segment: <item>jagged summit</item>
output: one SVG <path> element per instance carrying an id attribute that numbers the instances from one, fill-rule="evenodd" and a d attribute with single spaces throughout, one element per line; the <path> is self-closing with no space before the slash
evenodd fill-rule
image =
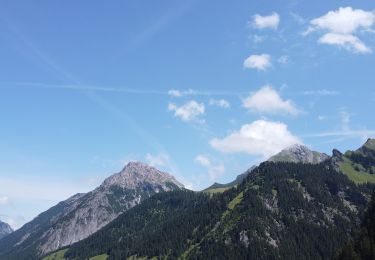
<path id="1" fill-rule="evenodd" d="M 375 139 L 369 138 L 368 139 L 364 145 L 362 146 L 365 147 L 366 147 L 366 148 L 371 150 L 375 150 Z"/>
<path id="2" fill-rule="evenodd" d="M 141 162 L 129 162 L 120 172 L 109 177 L 103 182 L 102 187 L 114 186 L 115 185 L 123 188 L 134 189 L 145 183 L 162 185 L 164 190 L 168 190 L 168 185 L 174 185 L 180 188 L 185 187 L 180 183 L 171 175 L 165 172 L 160 171 L 153 167 Z"/>
<path id="3" fill-rule="evenodd" d="M 98 187 L 92 191 L 85 193 L 77 194 L 73 196 L 42 213 L 33 220 L 8 236 L 10 240 L 4 241 L 0 240 L 0 259 L 4 259 L 3 254 L 8 254 L 12 251 L 15 254 L 23 255 L 24 250 L 34 250 L 37 256 L 41 256 L 65 246 L 70 245 L 87 237 L 103 227 L 124 212 L 140 203 L 155 194 L 160 192 L 180 189 L 184 186 L 176 180 L 173 176 L 141 162 L 129 162 L 121 171 L 110 176 Z M 16 257 L 10 259 L 20 259 Z"/>
<path id="4" fill-rule="evenodd" d="M 283 150 L 279 153 L 275 155 L 268 159 L 268 161 L 277 162 L 283 162 L 308 163 L 317 164 L 322 162 L 330 158 L 327 154 L 314 151 L 310 150 L 307 146 L 300 144 L 295 144 L 293 145 L 288 147 Z"/>
<path id="5" fill-rule="evenodd" d="M 4 237 L 13 232 L 13 230 L 10 226 L 10 225 L 4 222 L 0 221 L 0 239 Z"/>

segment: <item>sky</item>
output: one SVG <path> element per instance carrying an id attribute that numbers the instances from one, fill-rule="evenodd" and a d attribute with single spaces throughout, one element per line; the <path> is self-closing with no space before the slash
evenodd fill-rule
<path id="1" fill-rule="evenodd" d="M 304 144 L 312 149 L 330 154 L 334 147 L 342 151 L 359 148 L 369 137 L 375 137 L 375 124 L 373 113 L 375 105 L 375 6 L 373 0 L 308 1 L 219 1 L 215 0 L 147 1 L 45 1 L 16 1 L 4 0 L 0 5 L 0 218 L 17 228 L 50 207 L 76 193 L 91 191 L 107 177 L 119 171 L 130 161 L 142 161 L 172 174 L 189 189 L 200 190 L 216 182 L 225 183 L 284 148 L 297 143 Z"/>

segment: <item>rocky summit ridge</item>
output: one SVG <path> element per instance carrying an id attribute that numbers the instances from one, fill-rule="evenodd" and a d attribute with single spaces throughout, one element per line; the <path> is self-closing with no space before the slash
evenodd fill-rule
<path id="1" fill-rule="evenodd" d="M 183 188 L 183 185 L 168 173 L 162 172 L 146 164 L 138 162 L 130 162 L 118 173 L 114 174 L 109 177 L 98 187 L 91 192 L 85 193 L 77 194 L 44 212 L 15 232 L 10 235 L 6 241 L 0 241 L 0 259 L 7 259 L 7 255 L 12 251 L 12 257 L 21 259 L 26 252 L 34 251 L 37 255 L 41 256 L 65 246 L 70 245 L 87 237 L 95 232 L 116 218 L 122 213 L 135 206 L 145 199 L 157 193 L 164 191 L 169 191 Z"/>
<path id="2" fill-rule="evenodd" d="M 310 150 L 307 146 L 299 144 L 294 144 L 294 145 L 287 147 L 277 154 L 269 158 L 268 161 L 277 162 L 286 162 L 305 163 L 318 164 L 327 160 L 330 158 L 327 154 L 314 151 Z"/>
<path id="3" fill-rule="evenodd" d="M 0 239 L 4 237 L 13 232 L 13 230 L 10 226 L 10 225 L 4 222 L 0 221 Z"/>

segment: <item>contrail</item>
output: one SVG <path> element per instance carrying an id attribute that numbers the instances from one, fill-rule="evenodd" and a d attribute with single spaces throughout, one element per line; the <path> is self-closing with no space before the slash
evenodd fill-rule
<path id="1" fill-rule="evenodd" d="M 53 84 L 34 82 L 0 82 L 0 87 L 9 87 L 32 88 L 57 89 L 63 89 L 81 91 L 111 92 L 124 93 L 128 94 L 151 95 L 163 95 L 170 96 L 169 92 L 170 90 L 163 91 L 159 90 L 145 90 L 133 88 L 109 87 L 75 84 Z M 198 91 L 200 90 L 185 91 L 181 90 L 182 96 L 229 96 L 240 97 L 244 95 L 248 95 L 250 92 L 242 91 L 226 91 L 222 90 L 216 91 Z"/>

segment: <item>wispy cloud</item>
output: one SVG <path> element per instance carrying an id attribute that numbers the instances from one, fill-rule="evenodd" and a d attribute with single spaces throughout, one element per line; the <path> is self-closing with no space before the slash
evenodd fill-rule
<path id="1" fill-rule="evenodd" d="M 223 163 L 216 163 L 212 162 L 215 161 L 207 155 L 199 154 L 201 155 L 197 155 L 194 161 L 207 169 L 207 174 L 211 181 L 213 181 L 217 180 L 217 178 L 225 173 L 225 167 Z"/>
<path id="2" fill-rule="evenodd" d="M 329 96 L 338 95 L 339 93 L 339 92 L 335 90 L 319 89 L 317 90 L 307 90 L 302 92 L 303 95 L 310 95 L 325 96 Z"/>
<path id="3" fill-rule="evenodd" d="M 247 94 L 247 91 L 240 91 L 242 90 L 235 91 L 217 90 L 211 91 L 187 89 L 188 90 L 182 90 L 172 89 L 167 91 L 142 89 L 121 87 L 101 86 L 78 84 L 59 84 L 31 82 L 0 82 L 0 88 L 22 88 L 26 89 L 30 88 L 53 89 L 63 89 L 75 91 L 102 92 L 110 92 L 128 94 L 151 95 L 161 95 L 177 97 L 188 96 L 238 96 L 242 95 Z"/>

